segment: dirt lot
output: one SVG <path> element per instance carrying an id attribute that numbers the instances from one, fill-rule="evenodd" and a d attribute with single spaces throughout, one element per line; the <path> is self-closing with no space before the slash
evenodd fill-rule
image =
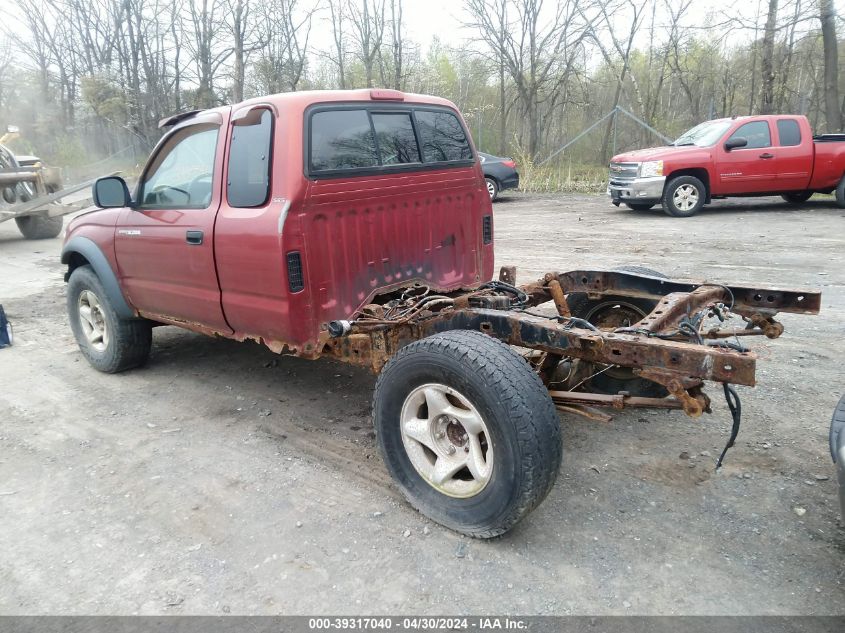
<path id="1" fill-rule="evenodd" d="M 842 364 L 845 353 L 845 213 L 822 202 L 795 209 L 774 200 L 722 203 L 690 220 L 671 219 L 658 211 L 637 213 L 615 209 L 601 196 L 513 197 L 495 205 L 498 263 L 518 263 L 521 283 L 550 270 L 638 262 L 677 276 L 822 288 L 822 317 L 784 316 L 787 333 L 780 341 L 754 341 L 760 355 L 758 388 L 741 388 L 745 426 L 721 473 L 712 464 L 729 431 L 729 415 L 714 389 L 715 413 L 695 422 L 678 413 L 625 412 L 608 424 L 563 416 L 564 464 L 556 486 L 544 504 L 507 537 L 488 542 L 470 541 L 432 523 L 404 504 L 378 457 L 370 422 L 372 375 L 346 366 L 277 356 L 255 345 L 216 340 L 171 328 L 157 328 L 149 366 L 116 377 L 97 373 L 80 357 L 66 321 L 58 241 L 22 241 L 12 222 L 0 226 L 3 272 L 0 297 L 15 327 L 17 344 L 0 355 L 0 613 L 189 614 L 257 613 L 784 614 L 845 614 L 845 531 L 840 524 L 827 438 L 830 414 L 844 386 Z"/>

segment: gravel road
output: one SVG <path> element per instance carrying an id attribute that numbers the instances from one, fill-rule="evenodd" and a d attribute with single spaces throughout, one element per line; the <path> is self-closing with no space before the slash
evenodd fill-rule
<path id="1" fill-rule="evenodd" d="M 15 327 L 16 345 L 0 355 L 0 614 L 106 614 L 423 614 L 845 614 L 845 531 L 840 520 L 826 434 L 832 409 L 845 387 L 842 368 L 845 344 L 845 213 L 821 200 L 794 209 L 774 199 L 720 202 L 690 220 L 616 209 L 603 197 L 511 195 L 495 205 L 498 264 L 517 263 L 520 283 L 547 271 L 641 263 L 675 276 L 823 289 L 822 316 L 785 316 L 786 334 L 779 341 L 753 340 L 760 357 L 758 388 L 740 388 L 745 421 L 738 441 L 718 475 L 713 463 L 729 432 L 729 414 L 714 388 L 714 413 L 695 422 L 676 412 L 622 412 L 609 424 L 563 415 L 564 463 L 556 486 L 543 505 L 506 537 L 486 542 L 469 540 L 428 521 L 404 503 L 379 460 L 369 419 L 373 375 L 338 363 L 277 356 L 256 344 L 216 340 L 168 327 L 155 330 L 153 354 L 146 368 L 114 376 L 94 372 L 76 349 L 65 314 L 59 240 L 24 242 L 11 223 L 0 225 L 1 301 Z"/>

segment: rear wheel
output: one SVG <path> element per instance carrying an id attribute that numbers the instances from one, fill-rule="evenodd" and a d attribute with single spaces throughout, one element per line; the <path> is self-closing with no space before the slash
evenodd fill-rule
<path id="1" fill-rule="evenodd" d="M 72 330 L 82 353 L 93 367 L 105 373 L 115 373 L 144 364 L 149 356 L 152 337 L 152 327 L 149 321 L 141 319 L 122 319 L 112 307 L 105 289 L 91 266 L 80 266 L 74 270 L 69 279 L 67 293 L 67 305 Z"/>
<path id="2" fill-rule="evenodd" d="M 644 203 L 626 203 L 626 207 L 627 205 L 631 210 L 638 211 L 645 211 L 649 210 L 653 208 L 654 204 Z"/>
<path id="3" fill-rule="evenodd" d="M 801 204 L 807 201 L 813 194 L 813 192 L 802 192 L 786 193 L 781 195 L 782 199 L 786 202 L 790 204 L 796 205 Z"/>
<path id="4" fill-rule="evenodd" d="M 835 194 L 835 198 L 838 208 L 845 208 L 845 177 L 844 175 L 836 187 Z"/>
<path id="5" fill-rule="evenodd" d="M 392 477 L 413 506 L 432 519 L 452 529 L 473 537 L 490 538 L 507 532 L 543 500 L 554 484 L 561 462 L 561 437 L 558 418 L 546 388 L 522 357 L 504 343 L 475 331 L 451 331 L 419 340 L 403 348 L 388 362 L 377 381 L 374 399 L 374 420 L 380 451 Z"/>
<path id="6" fill-rule="evenodd" d="M 693 176 L 678 176 L 668 182 L 664 190 L 662 201 L 664 212 L 673 217 L 690 217 L 697 213 L 704 205 L 707 197 L 706 189 L 701 180 Z"/>
<path id="7" fill-rule="evenodd" d="M 566 297 L 572 315 L 586 320 L 600 329 L 610 331 L 635 324 L 650 313 L 658 303 L 654 300 L 607 295 L 599 299 L 590 299 L 586 293 L 572 293 Z M 669 394 L 663 386 L 636 376 L 631 368 L 596 365 L 589 374 L 595 374 L 585 383 L 588 390 L 595 393 L 614 394 L 624 391 L 633 396 L 650 397 L 664 397 Z M 666 278 L 662 273 L 646 267 L 628 265 L 618 267 L 616 271 Z"/>
<path id="8" fill-rule="evenodd" d="M 491 201 L 495 201 L 498 197 L 499 193 L 499 187 L 497 182 L 493 178 L 485 177 L 487 191 Z"/>

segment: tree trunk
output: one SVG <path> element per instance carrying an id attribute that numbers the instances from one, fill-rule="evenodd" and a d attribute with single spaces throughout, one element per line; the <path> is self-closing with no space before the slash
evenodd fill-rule
<path id="1" fill-rule="evenodd" d="M 769 0 L 767 17 L 764 34 L 762 62 L 762 90 L 760 112 L 763 114 L 771 114 L 774 110 L 774 87 L 775 83 L 774 60 L 774 45 L 778 5 L 778 0 Z"/>
<path id="2" fill-rule="evenodd" d="M 820 0 L 820 16 L 823 40 L 824 58 L 824 86 L 825 114 L 828 132 L 839 132 L 842 128 L 842 118 L 839 101 L 838 84 L 838 54 L 835 21 L 835 13 L 832 0 Z"/>

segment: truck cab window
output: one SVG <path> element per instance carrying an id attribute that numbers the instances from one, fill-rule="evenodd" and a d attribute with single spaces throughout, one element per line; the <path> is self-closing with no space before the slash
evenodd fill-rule
<path id="1" fill-rule="evenodd" d="M 741 138 L 747 139 L 748 143 L 743 149 L 753 149 L 766 148 L 771 146 L 771 137 L 768 123 L 765 121 L 752 121 L 741 126 L 731 135 L 730 139 Z"/>
<path id="2" fill-rule="evenodd" d="M 265 204 L 269 195 L 270 175 L 270 158 L 272 134 L 272 112 L 265 107 L 251 112 L 245 117 L 234 122 L 229 154 L 227 185 L 227 198 L 230 206 L 238 208 L 256 207 Z"/>
<path id="3" fill-rule="evenodd" d="M 420 163 L 420 155 L 410 115 L 406 113 L 373 113 L 372 118 L 382 165 L 393 165 L 407 163 Z"/>
<path id="4" fill-rule="evenodd" d="M 334 110 L 317 112 L 311 117 L 310 162 L 311 171 L 326 171 L 373 167 L 378 166 L 379 161 L 372 129 L 367 111 L 363 109 L 354 110 Z"/>
<path id="5" fill-rule="evenodd" d="M 197 124 L 180 129 L 173 134 L 152 160 L 144 175 L 139 192 L 140 207 L 155 209 L 189 208 L 204 209 L 211 203 L 214 165 L 219 126 L 212 124 Z"/>
<path id="6" fill-rule="evenodd" d="M 793 119 L 783 119 L 777 121 L 779 141 L 779 146 L 797 146 L 801 144 L 801 132 L 797 121 Z"/>
<path id="7" fill-rule="evenodd" d="M 435 162 L 469 160 L 473 158 L 471 149 L 466 135 L 459 121 L 455 115 L 448 112 L 441 112 L 418 110 L 415 114 L 425 162 Z"/>

